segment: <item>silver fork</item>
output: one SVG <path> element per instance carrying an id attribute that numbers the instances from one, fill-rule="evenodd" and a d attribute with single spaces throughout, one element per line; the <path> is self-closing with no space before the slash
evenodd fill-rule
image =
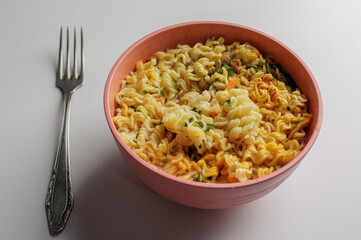
<path id="1" fill-rule="evenodd" d="M 60 31 L 60 41 L 58 63 L 56 82 L 56 86 L 62 90 L 63 94 L 63 114 L 59 139 L 54 165 L 48 190 L 45 203 L 46 210 L 49 227 L 52 233 L 56 233 L 62 231 L 65 226 L 73 206 L 73 194 L 72 190 L 70 166 L 69 155 L 69 125 L 70 103 L 72 94 L 82 85 L 84 72 L 84 60 L 83 37 L 83 32 L 81 27 L 80 32 L 80 68 L 78 65 L 78 61 L 79 61 L 76 49 L 76 29 L 74 29 L 74 41 L 73 64 L 71 69 L 71 64 L 69 50 L 69 29 L 67 26 L 66 33 L 66 51 L 65 70 L 64 66 L 62 36 L 62 27 Z"/>

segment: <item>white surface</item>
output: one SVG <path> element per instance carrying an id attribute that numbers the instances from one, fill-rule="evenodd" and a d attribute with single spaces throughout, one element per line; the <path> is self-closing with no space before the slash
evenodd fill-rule
<path id="1" fill-rule="evenodd" d="M 22 239 L 177 239 L 360 239 L 361 208 L 360 177 L 361 159 L 360 124 L 361 114 L 360 97 L 361 81 L 360 77 L 361 29 L 360 1 L 301 1 L 297 2 L 283 1 L 178 1 L 173 3 L 164 1 L 43 1 L 2 1 L 0 5 L 0 70 L 1 74 L 0 99 L 1 112 L 0 155 L 0 240 Z M 319 138 L 300 166 L 288 180 L 270 194 L 254 202 L 228 210 L 202 210 L 185 207 L 169 201 L 152 192 L 132 173 L 118 152 L 104 117 L 102 98 L 105 81 L 113 64 L 126 48 L 143 36 L 165 26 L 195 20 L 217 20 L 238 23 L 255 28 L 275 37 L 293 49 L 308 65 L 316 78 L 322 93 L 324 104 L 324 122 Z M 72 99 L 70 134 L 71 160 L 75 205 L 66 228 L 59 236 L 49 236 L 44 207 L 44 201 L 56 149 L 61 113 L 61 93 L 55 86 L 55 70 L 57 59 L 59 29 L 61 25 L 83 25 L 85 35 L 86 67 L 84 86 L 75 93 Z"/>

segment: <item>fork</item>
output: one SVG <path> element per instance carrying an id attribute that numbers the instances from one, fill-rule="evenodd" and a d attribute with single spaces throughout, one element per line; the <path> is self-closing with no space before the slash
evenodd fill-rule
<path id="1" fill-rule="evenodd" d="M 63 29 L 61 26 L 60 33 L 60 39 L 58 63 L 56 78 L 56 86 L 62 90 L 63 96 L 63 111 L 61 127 L 56 155 L 49 186 L 45 202 L 46 213 L 50 230 L 53 233 L 61 232 L 64 228 L 71 212 L 73 205 L 73 196 L 71 178 L 69 155 L 69 126 L 70 104 L 72 94 L 82 85 L 84 73 L 84 61 L 83 38 L 83 32 L 81 27 L 80 32 L 80 68 L 78 65 L 78 61 L 79 61 L 76 49 L 76 30 L 74 27 L 74 41 L 73 64 L 71 65 L 69 50 L 69 26 L 66 30 L 66 49 L 65 70 L 64 67 L 62 36 Z"/>

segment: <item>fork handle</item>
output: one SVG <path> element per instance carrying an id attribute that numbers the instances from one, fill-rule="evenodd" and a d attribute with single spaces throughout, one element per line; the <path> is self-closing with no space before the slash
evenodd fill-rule
<path id="1" fill-rule="evenodd" d="M 56 233 L 62 231 L 65 226 L 73 206 L 73 194 L 72 190 L 70 166 L 69 155 L 69 123 L 70 105 L 71 93 L 64 92 L 62 121 L 58 145 L 55 161 L 49 186 L 46 198 L 46 210 L 49 227 L 52 232 Z"/>

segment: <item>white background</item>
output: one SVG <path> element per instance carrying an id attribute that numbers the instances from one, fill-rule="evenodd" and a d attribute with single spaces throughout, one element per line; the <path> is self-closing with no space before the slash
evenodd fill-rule
<path id="1" fill-rule="evenodd" d="M 0 1 L 0 182 L 0 240 L 27 239 L 33 240 L 52 239 L 252 239 L 361 239 L 361 188 L 360 183 L 361 155 L 360 127 L 361 115 L 360 93 L 361 87 L 361 25 L 360 2 L 354 1 L 235 1 L 229 0 L 183 1 L 45 1 Z M 320 87 L 324 103 L 324 119 L 321 132 L 314 146 L 294 174 L 272 193 L 254 202 L 227 210 L 201 210 L 182 206 L 165 199 L 148 189 L 130 170 L 118 152 L 105 119 L 102 98 L 106 78 L 114 62 L 130 45 L 143 36 L 168 25 L 195 20 L 216 20 L 237 23 L 258 29 L 280 40 L 296 52 L 311 69 Z M 55 71 L 57 60 L 59 30 L 61 25 L 83 26 L 85 39 L 86 72 L 83 86 L 73 95 L 70 128 L 70 151 L 75 205 L 65 230 L 55 237 L 49 235 L 45 213 L 44 202 L 55 154 L 60 124 L 62 97 L 60 90 L 55 87 Z"/>

